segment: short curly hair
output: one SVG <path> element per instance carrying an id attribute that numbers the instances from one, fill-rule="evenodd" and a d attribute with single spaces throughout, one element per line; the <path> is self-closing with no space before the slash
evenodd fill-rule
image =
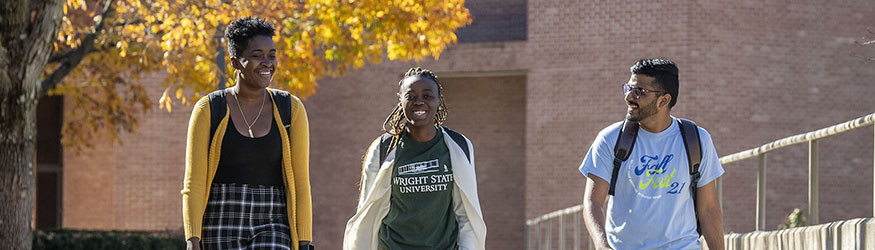
<path id="1" fill-rule="evenodd" d="M 247 47 L 249 39 L 261 35 L 272 37 L 275 35 L 275 28 L 271 23 L 264 19 L 256 17 L 245 17 L 232 22 L 228 26 L 224 32 L 224 36 L 228 44 L 228 50 L 230 57 L 238 57 L 243 51 Z"/>

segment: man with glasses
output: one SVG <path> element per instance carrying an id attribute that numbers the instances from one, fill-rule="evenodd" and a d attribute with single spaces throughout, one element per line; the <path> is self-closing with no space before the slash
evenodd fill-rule
<path id="1" fill-rule="evenodd" d="M 637 62 L 631 68 L 631 76 L 628 82 L 621 86 L 627 106 L 625 120 L 615 123 L 602 130 L 595 139 L 579 169 L 587 179 L 583 204 L 583 216 L 591 238 L 598 249 L 701 249 L 698 229 L 704 237 L 710 249 L 724 249 L 722 216 L 716 193 L 715 180 L 724 173 L 709 133 L 701 127 L 687 130 L 698 130 L 701 160 L 698 170 L 698 181 L 692 181 L 688 155 L 697 155 L 686 150 L 680 119 L 671 115 L 671 110 L 678 100 L 678 69 L 674 62 L 661 59 L 645 59 Z M 620 139 L 621 128 L 625 134 L 624 123 L 637 123 L 639 128 L 625 162 L 615 158 L 615 147 Z M 608 183 L 614 178 L 615 183 Z"/>

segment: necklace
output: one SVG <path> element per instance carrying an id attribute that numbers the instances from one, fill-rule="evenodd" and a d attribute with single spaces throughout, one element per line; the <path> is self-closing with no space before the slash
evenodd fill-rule
<path id="1" fill-rule="evenodd" d="M 249 123 L 245 117 L 244 112 L 243 113 L 238 97 L 237 99 L 235 94 L 235 98 L 239 111 L 240 109 L 241 116 L 244 120 L 245 125 L 247 125 L 250 138 L 254 138 L 253 132 L 252 132 L 251 128 L 256 122 L 258 120 L 263 109 L 264 103 L 266 99 L 265 95 L 263 95 L 263 100 L 261 106 L 257 115 L 251 124 L 249 124 Z"/>

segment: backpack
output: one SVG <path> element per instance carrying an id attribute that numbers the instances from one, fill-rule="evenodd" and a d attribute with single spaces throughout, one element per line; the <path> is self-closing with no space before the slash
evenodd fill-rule
<path id="1" fill-rule="evenodd" d="M 219 89 L 207 95 L 209 99 L 211 115 L 210 138 L 211 146 L 214 135 L 221 121 L 225 117 L 227 110 L 227 101 L 224 89 Z M 291 96 L 288 92 L 275 90 L 268 90 L 272 96 L 281 118 L 283 124 L 285 128 L 289 128 L 291 119 Z"/>
<path id="2" fill-rule="evenodd" d="M 698 129 L 694 122 L 687 119 L 679 118 L 678 121 L 686 151 L 688 159 L 691 182 L 690 189 L 693 202 L 697 225 L 697 231 L 701 236 L 701 227 L 698 218 L 698 213 L 696 206 L 697 184 L 701 176 L 699 169 L 702 157 L 701 146 Z M 625 120 L 624 121 L 614 148 L 614 153 L 613 170 L 608 194 L 612 196 L 615 194 L 615 188 L 619 171 L 622 163 L 627 160 L 630 155 L 636 141 L 639 124 Z"/>
<path id="3" fill-rule="evenodd" d="M 395 136 L 388 133 L 384 133 L 380 139 L 380 149 L 379 153 L 380 157 L 380 163 L 384 162 L 387 155 L 392 149 L 396 146 L 397 142 L 393 143 L 393 137 Z M 446 131 L 455 142 L 457 144 L 461 147 L 467 158 L 470 164 L 470 152 L 469 152 L 467 140 L 459 133 L 446 127 L 439 127 Z"/>

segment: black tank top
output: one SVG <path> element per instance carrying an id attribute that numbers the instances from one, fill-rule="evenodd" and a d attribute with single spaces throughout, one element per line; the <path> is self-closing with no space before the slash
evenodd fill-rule
<path id="1" fill-rule="evenodd" d="M 269 133 L 263 137 L 251 138 L 240 135 L 230 118 L 224 136 L 218 168 L 213 183 L 232 183 L 283 187 L 282 168 L 282 140 L 276 123 L 272 121 Z"/>

